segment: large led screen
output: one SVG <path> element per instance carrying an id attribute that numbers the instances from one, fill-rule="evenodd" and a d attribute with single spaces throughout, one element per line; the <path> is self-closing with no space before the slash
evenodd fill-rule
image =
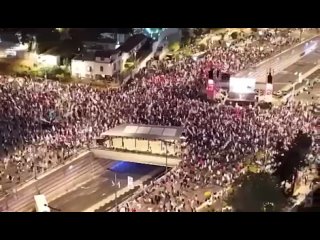
<path id="1" fill-rule="evenodd" d="M 243 94 L 254 93 L 255 91 L 255 86 L 256 80 L 253 78 L 238 78 L 232 77 L 231 76 L 230 81 L 229 91 L 235 93 L 239 93 Z"/>

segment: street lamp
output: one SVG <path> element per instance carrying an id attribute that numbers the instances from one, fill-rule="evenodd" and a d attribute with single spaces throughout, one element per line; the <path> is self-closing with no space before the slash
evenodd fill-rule
<path id="1" fill-rule="evenodd" d="M 108 168 L 106 169 L 114 173 L 114 180 L 113 185 L 115 188 L 115 205 L 117 213 L 119 211 L 118 206 L 118 199 L 117 194 L 118 196 L 117 191 L 117 185 L 118 185 L 120 189 L 120 182 L 121 181 L 117 182 L 117 172 L 110 168 Z"/>
<path id="2" fill-rule="evenodd" d="M 302 73 L 300 72 L 295 72 L 294 75 L 297 76 L 298 76 L 298 83 L 301 83 L 302 82 L 302 78 L 301 77 Z M 292 100 L 294 100 L 295 93 L 295 89 L 297 82 L 296 84 L 293 80 L 292 82 L 293 86 L 292 91 Z"/>
<path id="3" fill-rule="evenodd" d="M 164 142 L 165 148 L 165 165 L 166 169 L 165 173 L 169 172 L 168 171 L 168 152 L 167 145 L 169 144 L 170 147 L 173 143 L 174 145 L 174 142 L 164 140 L 160 140 L 163 144 Z M 186 137 L 185 136 L 181 136 L 180 139 L 181 141 L 185 141 L 186 139 Z"/>
<path id="4" fill-rule="evenodd" d="M 168 143 L 170 145 L 173 143 L 165 140 L 160 140 L 163 144 L 164 142 L 165 148 L 165 166 L 166 168 L 165 173 L 169 172 L 168 171 L 168 152 L 167 147 Z"/>

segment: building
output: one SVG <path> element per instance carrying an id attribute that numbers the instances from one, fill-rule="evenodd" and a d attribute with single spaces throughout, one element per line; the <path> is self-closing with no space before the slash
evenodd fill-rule
<path id="1" fill-rule="evenodd" d="M 71 72 L 72 77 L 81 78 L 86 78 L 97 79 L 104 78 L 107 76 L 113 76 L 121 72 L 127 59 L 135 57 L 137 52 L 143 47 L 147 40 L 146 36 L 142 34 L 138 34 L 130 37 L 123 43 L 120 47 L 116 48 L 115 41 L 111 40 L 101 39 L 101 41 L 88 41 L 84 42 L 84 52 L 75 57 L 71 62 Z"/>
<path id="2" fill-rule="evenodd" d="M 131 28 L 130 29 L 126 28 L 106 28 L 107 29 L 102 29 L 102 31 L 100 34 L 100 35 L 102 38 L 106 38 L 106 37 L 114 40 L 118 43 L 116 44 L 123 44 L 128 38 L 132 36 L 132 32 L 133 32 Z"/>
<path id="3" fill-rule="evenodd" d="M 123 66 L 127 60 L 128 59 L 132 57 L 135 58 L 137 53 L 144 45 L 147 41 L 148 38 L 143 34 L 136 34 L 127 39 L 118 49 L 121 51 L 122 55 L 122 58 Z"/>
<path id="4" fill-rule="evenodd" d="M 84 53 L 79 55 L 72 59 L 71 64 L 71 73 L 72 77 L 79 78 L 83 78 L 98 79 L 105 78 L 108 76 L 113 76 L 120 72 L 122 64 L 121 51 L 117 50 L 100 50 L 102 51 L 90 52 Z"/>
<path id="5" fill-rule="evenodd" d="M 83 48 L 86 52 L 94 52 L 97 50 L 108 50 L 113 49 L 113 50 L 117 48 L 117 41 L 114 39 L 107 37 L 103 38 L 96 39 L 88 40 L 82 42 Z"/>
<path id="6" fill-rule="evenodd" d="M 72 40 L 65 40 L 58 43 L 53 47 L 52 47 L 45 51 L 39 54 L 36 54 L 36 63 L 45 67 L 51 67 L 65 65 L 69 65 L 71 61 L 72 58 L 78 54 L 80 49 L 78 44 L 76 46 Z"/>
<path id="7" fill-rule="evenodd" d="M 25 53 L 26 53 L 28 49 L 28 45 L 26 44 L 21 44 L 17 35 L 12 33 L 1 33 L 0 36 L 0 57 L 23 57 Z"/>

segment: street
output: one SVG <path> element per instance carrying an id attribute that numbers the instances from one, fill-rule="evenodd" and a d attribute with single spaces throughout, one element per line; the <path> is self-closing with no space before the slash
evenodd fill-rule
<path id="1" fill-rule="evenodd" d="M 81 212 L 87 209 L 111 195 L 115 194 L 115 188 L 112 184 L 112 181 L 114 181 L 114 173 L 110 171 L 106 170 L 106 172 L 73 191 L 68 193 L 61 197 L 48 204 L 52 207 L 59 209 L 63 212 Z M 136 181 L 147 175 L 151 174 L 154 170 L 158 168 L 165 169 L 160 167 L 138 164 L 134 163 L 120 162 L 111 162 L 109 166 L 115 171 L 117 172 L 117 178 L 120 183 L 120 190 L 127 186 L 127 180 L 128 176 L 133 177 L 133 180 Z"/>
<path id="2" fill-rule="evenodd" d="M 307 103 L 320 103 L 319 99 L 320 97 L 320 82 L 316 82 L 312 88 L 308 87 L 305 87 L 305 90 L 301 90 L 302 92 L 298 94 L 299 95 L 295 97 L 296 102 L 297 101 L 301 101 Z"/>
<path id="3" fill-rule="evenodd" d="M 266 59 L 257 65 L 250 67 L 247 69 L 236 74 L 235 76 L 240 78 L 241 77 L 248 77 L 255 78 L 257 83 L 261 84 L 266 82 L 266 75 L 270 68 L 275 74 L 280 73 L 289 66 L 295 63 L 300 58 L 298 53 L 306 51 L 308 48 L 306 44 L 301 44 L 294 47 L 290 50 L 285 51 L 284 47 L 281 54 L 274 53 L 272 57 Z M 314 52 L 319 51 L 319 42 L 320 38 L 316 36 L 313 40 L 312 44 L 318 43 L 318 48 L 316 48 Z M 309 46 L 311 46 L 311 41 L 309 41 Z M 308 59 L 307 63 L 311 62 Z M 307 57 L 311 54 L 310 53 Z"/>
<path id="4" fill-rule="evenodd" d="M 273 91 L 276 92 L 282 89 L 286 86 L 298 81 L 298 76 L 294 74 L 297 73 L 301 73 L 302 77 L 304 75 L 311 70 L 316 67 L 320 58 L 320 47 L 318 47 L 315 51 L 311 53 L 297 62 L 293 64 L 287 68 L 283 71 L 280 72 L 273 77 Z"/>

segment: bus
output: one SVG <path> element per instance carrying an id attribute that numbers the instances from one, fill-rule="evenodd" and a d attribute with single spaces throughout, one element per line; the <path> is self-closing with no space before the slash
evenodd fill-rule
<path id="1" fill-rule="evenodd" d="M 48 207 L 48 203 L 45 196 L 43 195 L 34 195 L 35 204 L 36 210 L 36 212 L 50 212 L 50 208 Z"/>

